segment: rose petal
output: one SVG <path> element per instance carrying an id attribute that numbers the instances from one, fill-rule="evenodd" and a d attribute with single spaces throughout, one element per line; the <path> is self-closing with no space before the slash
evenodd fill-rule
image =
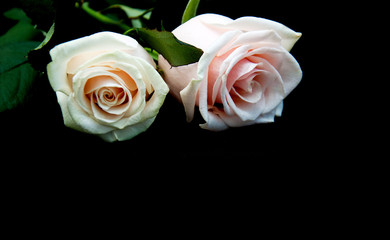
<path id="1" fill-rule="evenodd" d="M 75 91 L 76 100 L 85 111 L 91 114 L 93 111 L 91 103 L 91 100 L 87 98 L 87 94 L 88 95 L 99 89 L 103 87 L 107 87 L 126 88 L 122 80 L 116 75 L 110 72 L 106 71 L 106 70 L 111 68 L 103 67 L 92 67 L 94 68 L 89 68 L 79 71 L 73 78 L 73 87 Z M 129 107 L 131 101 L 129 101 L 127 108 Z"/>
<path id="2" fill-rule="evenodd" d="M 237 38 L 233 43 L 232 41 L 231 47 L 239 46 L 247 44 L 250 45 L 256 44 L 255 45 L 261 44 L 262 45 L 275 44 L 279 45 L 281 43 L 282 39 L 274 30 L 257 30 L 259 31 L 255 31 L 245 32 L 239 36 Z"/>
<path id="3" fill-rule="evenodd" d="M 122 50 L 129 54 L 143 58 L 152 65 L 155 66 L 153 60 L 141 46 L 132 38 L 124 35 L 111 32 L 101 32 L 89 36 L 73 40 L 56 46 L 49 52 L 53 61 L 47 65 L 47 70 L 50 83 L 54 91 L 61 91 L 69 95 L 72 91 L 71 83 L 64 81 L 67 77 L 67 72 L 68 62 L 74 57 L 84 53 L 108 51 Z M 69 72 L 73 74 L 73 71 Z"/>
<path id="4" fill-rule="evenodd" d="M 285 96 L 285 90 L 282 78 L 277 70 L 269 63 L 266 60 L 262 59 L 259 63 L 262 69 L 254 79 L 254 80 L 259 82 L 264 90 L 263 89 L 263 94 L 262 98 L 265 102 L 265 106 L 262 110 L 263 113 L 266 113 L 277 107 L 284 98 Z"/>
<path id="5" fill-rule="evenodd" d="M 75 101 L 74 97 L 67 98 L 66 107 L 68 111 L 68 117 L 64 117 L 64 121 L 65 125 L 69 127 L 80 131 L 89 133 L 94 134 L 104 134 L 110 131 L 114 130 L 114 128 L 110 126 L 103 125 L 92 118 L 84 111 L 80 108 L 79 104 Z M 60 91 L 57 96 L 62 94 Z M 63 109 L 63 107 L 60 108 Z"/>
<path id="6" fill-rule="evenodd" d="M 93 101 L 91 101 L 91 108 L 93 112 L 93 115 L 95 118 L 103 123 L 108 124 L 112 124 L 118 121 L 123 117 L 124 113 L 118 115 L 114 114 L 111 114 L 104 110 L 101 106 L 103 105 L 100 101 L 101 96 L 97 96 L 96 92 L 94 96 L 98 99 L 98 103 L 96 103 Z"/>
<path id="7" fill-rule="evenodd" d="M 218 53 L 220 49 L 235 38 L 241 31 L 231 31 L 224 34 L 215 42 L 207 49 L 201 57 L 198 64 L 198 79 L 202 79 L 202 82 L 199 87 L 199 110 L 206 123 L 208 122 L 208 117 L 209 113 L 207 103 L 207 92 L 208 70 L 209 66 L 211 62 Z M 194 111 L 194 107 L 187 109 L 186 107 L 186 111 Z"/>
<path id="8" fill-rule="evenodd" d="M 169 88 L 160 75 L 155 69 L 152 65 L 148 64 L 148 62 L 140 58 L 134 57 L 135 58 L 128 59 L 127 63 L 134 65 L 138 70 L 142 76 L 142 79 L 145 84 L 150 84 L 151 90 L 153 91 L 153 95 L 150 98 L 146 103 L 145 107 L 142 113 L 142 118 L 148 119 L 155 116 L 159 111 L 165 99 L 165 96 L 169 93 Z"/>
<path id="9" fill-rule="evenodd" d="M 281 43 L 284 48 L 288 51 L 292 50 L 291 49 L 301 36 L 302 34 L 294 31 L 282 24 L 274 21 L 262 18 L 254 17 L 242 17 L 226 24 L 222 24 L 217 26 L 232 29 L 239 29 L 245 31 L 271 30 L 275 31 L 281 38 Z"/>
<path id="10" fill-rule="evenodd" d="M 250 80 L 251 84 L 250 85 L 246 90 L 242 90 L 244 89 L 239 87 L 233 87 L 231 93 L 233 94 L 241 100 L 248 103 L 255 103 L 259 101 L 262 97 L 263 88 L 259 82 Z M 236 86 L 238 84 L 234 85 Z"/>
<path id="11" fill-rule="evenodd" d="M 210 45 L 227 30 L 219 28 L 213 28 L 208 25 L 209 23 L 220 24 L 226 24 L 234 20 L 227 17 L 221 15 L 213 14 L 204 14 L 195 17 L 186 22 L 185 25 L 181 25 L 171 32 L 175 35 L 175 36 L 182 41 L 195 46 L 203 50 L 204 51 L 208 49 Z"/>
<path id="12" fill-rule="evenodd" d="M 284 106 L 283 101 L 275 108 L 275 115 L 279 117 L 283 116 L 282 115 L 283 107 Z"/>
<path id="13" fill-rule="evenodd" d="M 285 97 L 298 85 L 302 78 L 302 71 L 299 64 L 293 56 L 289 52 L 282 48 L 274 48 L 264 47 L 253 51 L 252 53 L 260 56 L 254 61 L 261 62 L 261 59 L 266 59 L 280 75 L 284 85 L 285 91 Z M 254 55 L 250 57 L 255 57 Z"/>
<path id="14" fill-rule="evenodd" d="M 96 71 L 96 72 L 92 70 L 92 75 L 85 77 L 89 77 L 86 79 L 83 91 L 79 91 L 84 93 L 85 94 L 89 94 L 103 87 L 113 87 L 122 88 L 123 86 L 114 79 L 115 75 L 112 75 L 108 72 L 102 72 Z M 80 78 L 76 78 L 80 81 L 74 81 L 77 82 L 81 82 L 81 81 Z"/>
<path id="15" fill-rule="evenodd" d="M 206 123 L 198 125 L 201 127 L 201 128 L 213 131 L 222 131 L 227 129 L 228 127 L 228 125 L 222 120 L 220 116 L 213 112 L 209 111 L 207 116 L 208 116 Z"/>
<path id="16" fill-rule="evenodd" d="M 123 129 L 120 129 L 109 132 L 105 134 L 100 135 L 100 137 L 104 140 L 108 142 L 120 141 L 124 141 L 130 139 L 139 134 L 147 130 L 154 121 L 155 117 L 148 119 L 139 123 L 132 125 L 129 126 Z"/>
<path id="17" fill-rule="evenodd" d="M 161 70 L 162 68 L 165 82 L 169 85 L 170 93 L 180 101 L 181 101 L 180 92 L 189 84 L 192 79 L 197 79 L 197 71 L 198 63 L 195 63 L 178 67 L 172 67 L 166 59 L 161 55 L 159 55 L 158 65 Z"/>
<path id="18" fill-rule="evenodd" d="M 229 95 L 230 88 L 231 88 L 234 83 L 235 79 L 231 77 L 229 79 L 229 75 L 233 68 L 246 56 L 250 46 L 244 45 L 240 47 L 239 47 L 232 52 L 225 60 L 223 65 L 221 65 L 221 69 L 224 73 L 226 73 L 221 76 L 222 84 L 220 91 L 220 98 L 224 107 L 226 114 L 231 115 L 233 114 L 233 111 L 227 101 L 227 95 Z"/>

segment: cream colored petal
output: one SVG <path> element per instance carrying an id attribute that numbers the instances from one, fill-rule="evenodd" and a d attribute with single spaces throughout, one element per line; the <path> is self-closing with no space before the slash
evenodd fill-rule
<path id="1" fill-rule="evenodd" d="M 165 98 L 169 91 L 169 88 L 160 75 L 153 66 L 143 59 L 137 57 L 127 58 L 126 63 L 133 66 L 137 69 L 139 73 L 142 77 L 142 80 L 146 87 L 147 88 L 143 91 L 147 90 L 153 93 L 152 97 L 147 101 L 145 107 L 142 112 L 142 119 L 148 119 L 156 116 L 165 99 Z M 115 64 L 119 64 L 119 60 L 118 62 Z M 122 65 L 124 64 L 120 63 Z"/>
<path id="2" fill-rule="evenodd" d="M 106 72 L 107 68 L 99 67 L 95 67 L 91 68 L 88 68 L 77 72 L 73 77 L 73 83 L 74 95 L 77 101 L 84 110 L 90 114 L 92 114 L 91 102 L 86 95 L 89 94 L 102 87 L 122 87 L 117 76 L 107 71 Z"/>
<path id="3" fill-rule="evenodd" d="M 96 54 L 93 52 L 113 51 L 120 50 L 124 51 L 128 54 L 143 58 L 153 66 L 154 62 L 150 55 L 138 43 L 138 42 L 130 37 L 121 34 L 110 32 L 101 32 L 89 36 L 77 39 L 58 45 L 49 51 L 52 59 L 52 62 L 48 64 L 47 69 L 50 83 L 54 91 L 61 91 L 67 94 L 72 93 L 72 86 L 67 81 L 67 67 L 70 60 L 78 55 L 83 60 L 82 54 Z M 77 67 L 76 64 L 71 65 L 72 70 Z"/>
<path id="4" fill-rule="evenodd" d="M 155 116 L 154 118 L 148 119 L 142 122 L 126 127 L 127 128 L 112 131 L 105 134 L 100 135 L 100 137 L 104 140 L 108 142 L 121 141 L 128 140 L 147 130 L 155 120 Z"/>
<path id="5" fill-rule="evenodd" d="M 95 103 L 91 101 L 91 106 L 94 118 L 104 124 L 111 125 L 116 122 L 120 120 L 124 114 L 124 113 L 118 115 L 116 114 L 111 114 L 101 108 L 102 103 Z M 98 95 L 96 98 L 100 98 Z M 100 101 L 99 99 L 98 102 Z"/>
<path id="6" fill-rule="evenodd" d="M 98 123 L 95 119 L 84 111 L 75 100 L 74 97 L 69 97 L 67 100 L 67 108 L 69 116 L 69 117 L 63 119 L 66 120 L 65 125 L 71 128 L 84 132 L 94 134 L 103 134 L 113 130 L 113 128 L 109 126 Z"/>
<path id="7" fill-rule="evenodd" d="M 59 92 L 56 92 L 57 99 L 61 109 L 63 118 L 64 124 L 69 127 L 78 130 L 82 130 L 74 121 L 70 114 L 68 110 L 68 98 L 70 97 L 62 92 L 58 91 Z"/>
<path id="8" fill-rule="evenodd" d="M 47 66 L 47 71 L 48 77 L 50 84 L 54 91 L 60 91 L 67 95 L 68 95 L 72 93 L 72 85 L 71 81 L 68 81 L 66 70 L 66 63 L 62 62 L 59 60 L 60 61 L 56 61 L 50 62 Z"/>
<path id="9" fill-rule="evenodd" d="M 53 61 L 68 62 L 70 59 L 83 53 L 105 51 L 126 50 L 131 54 L 140 52 L 141 51 L 143 52 L 142 56 L 144 56 L 145 50 L 142 51 L 143 48 L 139 45 L 137 41 L 130 37 L 121 34 L 110 32 L 101 32 L 95 34 L 77 39 L 58 45 L 49 52 L 51 56 Z"/>
<path id="10" fill-rule="evenodd" d="M 165 98 L 169 91 L 169 89 L 167 85 L 161 85 L 165 87 L 163 87 L 155 88 L 152 96 L 146 103 L 146 105 L 144 110 L 142 113 L 142 117 L 145 118 L 150 118 L 156 116 L 158 113 L 165 100 Z"/>

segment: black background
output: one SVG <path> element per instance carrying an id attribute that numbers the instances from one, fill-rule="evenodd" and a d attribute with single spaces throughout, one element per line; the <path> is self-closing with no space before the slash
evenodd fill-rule
<path id="1" fill-rule="evenodd" d="M 333 14 L 336 19 L 339 9 L 331 7 L 330 2 L 323 4 L 308 5 L 306 1 L 270 2 L 245 0 L 237 1 L 202 0 L 197 13 L 215 13 L 228 16 L 234 19 L 243 16 L 254 16 L 267 18 L 282 23 L 303 35 L 291 52 L 300 64 L 303 71 L 303 79 L 296 89 L 285 99 L 282 117 L 275 117 L 275 123 L 263 124 L 238 128 L 233 128 L 220 132 L 212 132 L 202 129 L 197 125 L 204 122 L 199 114 L 191 124 L 186 122 L 183 107 L 172 97 L 168 95 L 154 123 L 147 131 L 128 141 L 111 143 L 107 143 L 95 136 L 78 132 L 64 126 L 59 105 L 44 73 L 36 82 L 26 102 L 16 109 L 0 113 L 0 122 L 1 136 L 5 143 L 2 148 L 8 149 L 14 146 L 23 146 L 23 152 L 36 155 L 58 157 L 56 153 L 68 158 L 73 158 L 75 152 L 87 159 L 112 158 L 131 161 L 138 161 L 149 156 L 157 156 L 161 161 L 166 157 L 176 157 L 182 159 L 187 159 L 192 156 L 202 160 L 212 155 L 215 161 L 230 158 L 271 162 L 275 159 L 282 159 L 288 161 L 305 158 L 317 159 L 322 156 L 331 156 L 341 146 L 344 133 L 339 131 L 337 136 L 333 135 L 333 115 L 329 113 L 334 107 L 326 94 L 336 95 L 325 90 L 330 73 L 323 68 L 324 64 L 328 64 L 325 59 L 330 53 L 326 44 L 321 43 L 324 39 L 324 33 L 331 29 L 334 33 L 342 24 L 335 27 L 326 15 Z M 57 12 L 57 30 L 52 45 L 104 30 L 121 31 L 110 26 L 103 26 L 79 10 L 75 11 L 72 5 L 61 2 Z M 128 5 L 142 8 L 155 7 L 150 24 L 150 28 L 159 27 L 162 23 L 167 30 L 172 30 L 179 25 L 187 1 L 130 1 Z M 104 4 L 99 1 L 91 1 L 90 6 L 96 9 L 104 9 Z M 39 56 L 43 70 L 48 60 L 47 53 Z M 50 26 L 50 22 L 44 19 L 38 24 Z"/>
<path id="2" fill-rule="evenodd" d="M 209 224 L 214 227 L 226 218 L 233 228 L 223 232 L 230 234 L 236 230 L 241 238 L 244 233 L 238 226 L 244 225 L 246 232 L 256 229 L 256 236 L 264 233 L 257 230 L 263 221 L 274 228 L 272 234 L 333 236 L 343 230 L 349 236 L 353 233 L 361 234 L 367 228 L 365 214 L 365 207 L 375 212 L 378 201 L 376 188 L 384 176 L 366 167 L 368 162 L 376 156 L 370 151 L 368 157 L 364 154 L 368 146 L 359 143 L 365 123 L 355 124 L 357 120 L 371 117 L 370 109 L 362 108 L 359 99 L 348 94 L 357 80 L 350 73 L 366 71 L 361 58 L 350 55 L 349 49 L 368 51 L 363 47 L 367 37 L 358 34 L 372 28 L 359 23 L 372 13 L 364 2 L 364 10 L 357 9 L 357 4 L 337 1 L 252 1 L 201 0 L 198 14 L 208 12 L 221 14 L 234 18 L 245 16 L 265 17 L 282 23 L 303 35 L 291 51 L 303 69 L 303 79 L 296 89 L 285 99 L 283 115 L 273 123 L 231 129 L 217 133 L 199 129 L 198 124 L 203 122 L 199 114 L 193 123 L 186 123 L 183 107 L 168 95 L 155 122 L 147 131 L 126 142 L 106 143 L 97 137 L 75 131 L 64 126 L 59 106 L 45 74 L 37 80 L 26 102 L 17 108 L 0 114 L 2 197 L 4 209 L 11 212 L 8 223 L 22 219 L 30 225 L 37 221 L 41 225 L 29 233 L 38 232 L 42 236 L 42 223 L 37 217 L 50 220 L 57 234 L 65 234 L 79 224 L 84 230 L 90 218 L 105 222 L 119 222 L 113 212 L 131 219 L 140 216 L 136 221 L 145 226 L 146 218 L 156 220 L 161 225 L 176 217 L 187 220 L 188 216 L 202 221 L 190 229 L 188 221 L 181 221 L 187 235 L 200 232 Z M 121 31 L 102 26 L 81 11 L 76 11 L 63 0 L 56 14 L 47 9 L 43 11 L 57 16 L 57 34 L 53 40 L 53 45 L 103 30 Z M 161 26 L 161 18 L 166 29 L 171 30 L 180 24 L 181 16 L 187 1 L 163 1 L 134 0 L 126 2 L 131 6 L 143 8 L 155 6 L 151 27 Z M 360 109 L 358 118 L 348 118 L 354 105 Z M 91 8 L 103 9 L 105 4 L 91 0 Z M 52 21 L 43 16 L 39 24 L 48 28 Z M 48 62 L 47 56 L 38 56 L 43 67 Z M 56 219 L 68 217 L 62 229 Z M 8 22 L 1 19 L 0 30 L 7 29 Z M 176 232 L 178 228 L 170 226 L 167 231 Z M 22 232 L 19 224 L 13 234 Z M 148 223 L 146 233 L 153 232 Z M 375 204 L 366 204 L 372 198 Z"/>

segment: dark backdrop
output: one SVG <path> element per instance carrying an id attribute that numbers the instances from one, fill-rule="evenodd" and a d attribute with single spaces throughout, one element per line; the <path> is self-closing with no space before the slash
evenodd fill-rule
<path id="1" fill-rule="evenodd" d="M 327 138 L 329 131 L 325 124 L 331 117 L 323 113 L 326 106 L 321 92 L 323 83 L 327 73 L 320 70 L 322 55 L 326 54 L 326 48 L 318 49 L 320 33 L 317 28 L 327 27 L 318 9 L 318 5 L 308 6 L 306 1 L 290 1 L 283 3 L 276 1 L 269 2 L 248 0 L 235 1 L 215 0 L 202 0 L 197 13 L 215 13 L 225 15 L 234 19 L 243 16 L 254 16 L 267 18 L 282 23 L 303 35 L 291 52 L 300 64 L 303 71 L 303 79 L 297 88 L 284 100 L 283 116 L 275 119 L 275 123 L 262 124 L 239 128 L 234 128 L 221 132 L 212 132 L 201 129 L 198 124 L 203 122 L 199 114 L 191 124 L 186 122 L 183 107 L 172 97 L 168 95 L 154 123 L 147 131 L 128 141 L 112 143 L 105 143 L 98 137 L 78 132 L 64 126 L 61 112 L 54 93 L 51 89 L 45 74 L 35 83 L 27 102 L 16 109 L 0 113 L 0 126 L 3 142 L 2 149 L 13 152 L 16 156 L 23 153 L 54 157 L 58 154 L 71 159 L 75 152 L 79 152 L 85 158 L 90 159 L 104 157 L 111 157 L 138 161 L 143 158 L 133 157 L 137 155 L 146 158 L 151 155 L 161 158 L 174 156 L 182 158 L 215 156 L 219 159 L 234 156 L 270 162 L 281 158 L 290 161 L 303 157 L 316 158 L 337 147 L 337 143 L 328 142 L 325 149 L 322 141 Z M 181 16 L 187 1 L 143 1 L 129 5 L 145 8 L 156 5 L 150 27 L 159 27 L 162 23 L 167 30 L 172 30 L 181 22 Z M 56 36 L 56 41 L 61 42 L 90 34 L 100 30 L 95 20 L 79 12 L 58 23 L 58 27 L 63 33 Z M 23 146 L 23 151 L 11 151 L 10 147 Z M 56 14 L 68 14 L 65 7 Z M 99 6 L 98 2 L 91 1 L 91 6 Z M 326 11 L 326 7 L 321 10 Z"/>

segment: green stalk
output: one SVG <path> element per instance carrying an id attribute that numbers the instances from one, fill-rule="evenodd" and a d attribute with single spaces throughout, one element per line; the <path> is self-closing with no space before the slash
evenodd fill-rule
<path id="1" fill-rule="evenodd" d="M 182 24 L 194 17 L 196 16 L 198 6 L 200 2 L 200 0 L 189 0 L 189 1 L 183 14 L 182 19 Z"/>
<path id="2" fill-rule="evenodd" d="M 89 7 L 89 3 L 88 2 L 84 2 L 81 6 L 82 9 L 91 16 L 96 19 L 103 23 L 113 25 L 115 25 L 119 27 L 123 30 L 126 31 L 130 29 L 131 27 L 119 21 L 116 21 L 104 15 L 99 12 L 94 10 Z"/>

